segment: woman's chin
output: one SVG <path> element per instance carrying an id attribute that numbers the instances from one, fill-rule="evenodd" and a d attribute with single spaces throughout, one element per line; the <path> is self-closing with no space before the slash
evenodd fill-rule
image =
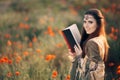
<path id="1" fill-rule="evenodd" d="M 90 32 L 86 32 L 88 34 L 92 34 Z"/>

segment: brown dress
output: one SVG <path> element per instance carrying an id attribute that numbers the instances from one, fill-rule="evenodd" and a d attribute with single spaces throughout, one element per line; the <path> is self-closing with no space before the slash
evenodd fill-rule
<path id="1" fill-rule="evenodd" d="M 88 40 L 85 46 L 85 52 L 86 54 L 84 58 L 80 58 L 80 56 L 77 56 L 72 63 L 71 76 L 71 80 L 104 80 L 105 66 L 103 59 L 104 59 L 105 48 L 104 47 L 104 41 L 105 41 L 104 37 L 100 36 L 98 37 L 93 38 L 89 40 Z"/>

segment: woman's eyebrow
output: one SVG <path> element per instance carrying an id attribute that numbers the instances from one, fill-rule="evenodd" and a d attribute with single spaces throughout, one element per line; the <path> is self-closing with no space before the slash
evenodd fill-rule
<path id="1" fill-rule="evenodd" d="M 83 19 L 83 21 L 93 21 L 93 19 Z"/>

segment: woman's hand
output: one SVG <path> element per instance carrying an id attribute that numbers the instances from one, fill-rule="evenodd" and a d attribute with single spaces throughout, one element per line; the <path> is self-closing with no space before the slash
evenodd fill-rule
<path id="1" fill-rule="evenodd" d="M 76 45 L 74 46 L 75 52 L 71 52 L 70 48 L 69 50 L 68 48 L 69 56 L 68 55 L 69 59 L 73 60 L 76 56 L 78 56 L 82 54 L 82 49 L 77 47 Z"/>
<path id="2" fill-rule="evenodd" d="M 75 52 L 75 56 L 81 55 L 82 54 L 82 50 L 80 46 L 79 49 L 76 45 L 74 46 Z"/>
<path id="3" fill-rule="evenodd" d="M 68 57 L 71 62 L 73 62 L 75 57 L 75 54 L 74 56 L 75 52 L 72 52 L 69 48 L 68 50 Z"/>

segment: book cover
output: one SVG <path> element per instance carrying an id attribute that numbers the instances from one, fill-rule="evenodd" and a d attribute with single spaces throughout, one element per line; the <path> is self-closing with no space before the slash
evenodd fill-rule
<path id="1" fill-rule="evenodd" d="M 80 48 L 79 42 L 80 44 L 81 37 L 80 33 L 76 24 L 72 24 L 72 25 L 62 30 L 62 33 L 66 43 L 69 49 L 71 49 L 72 52 L 75 52 L 74 47 L 75 45 Z"/>

